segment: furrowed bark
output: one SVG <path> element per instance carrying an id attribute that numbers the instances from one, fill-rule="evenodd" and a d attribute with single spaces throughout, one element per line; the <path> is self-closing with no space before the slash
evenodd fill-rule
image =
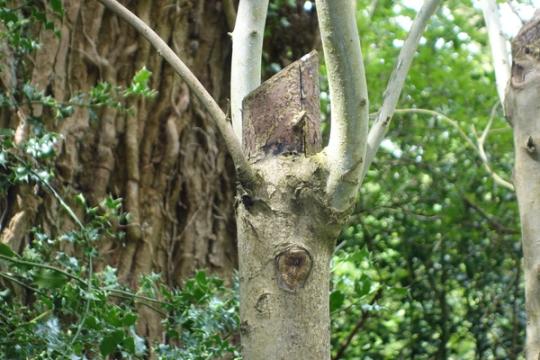
<path id="1" fill-rule="evenodd" d="M 429 20 L 432 16 L 440 3 L 440 0 L 426 0 L 417 15 L 412 25 L 408 36 L 400 52 L 384 94 L 383 104 L 375 121 L 369 131 L 367 142 L 366 157 L 361 173 L 360 183 L 362 182 L 388 129 L 395 110 L 408 73 L 418 46 L 421 36 L 425 29 Z"/>
<path id="2" fill-rule="evenodd" d="M 534 18 L 522 28 L 512 43 L 512 50 L 513 60 L 510 80 L 506 97 L 506 110 L 509 121 L 513 127 L 514 135 L 515 166 L 514 171 L 514 183 L 518 201 L 521 224 L 524 261 L 526 309 L 527 315 L 526 340 L 526 359 L 531 360 L 536 360 L 540 358 L 540 13 L 538 9 Z"/>
<path id="3" fill-rule="evenodd" d="M 67 102 L 80 93 L 87 93 L 100 82 L 108 80 L 114 86 L 127 87 L 136 72 L 145 65 L 152 73 L 150 86 L 160 92 L 155 99 L 130 98 L 125 105 L 135 110 L 129 113 L 100 108 L 76 107 L 74 113 L 61 121 L 55 120 L 51 111 L 36 105 L 32 111 L 24 105 L 20 114 L 4 106 L 0 111 L 0 128 L 17 129 L 20 141 L 26 141 L 33 132 L 33 124 L 23 119 L 23 115 L 41 118 L 47 129 L 62 135 L 57 147 L 56 175 L 51 184 L 80 217 L 85 211 L 72 200 L 76 194 L 83 193 L 91 206 L 96 206 L 108 195 L 125 200 L 123 210 L 131 213 L 129 224 L 115 229 L 128 231 L 124 239 L 103 238 L 97 245 L 101 255 L 94 263 L 97 272 L 107 264 L 118 269 L 118 276 L 124 284 L 135 287 L 141 274 L 160 273 L 168 286 L 179 287 L 197 269 L 203 268 L 228 280 L 237 266 L 236 231 L 233 208 L 235 184 L 234 169 L 218 129 L 199 101 L 152 46 L 127 23 L 108 11 L 97 1 L 65 1 L 64 3 L 65 15 L 62 19 L 54 17 L 60 37 L 44 27 L 34 29 L 42 44 L 25 67 L 9 73 L 1 72 L 1 92 L 24 83 L 23 71 L 27 70 L 33 86 L 60 101 Z M 216 100 L 224 107 L 228 93 L 230 53 L 226 20 L 218 2 L 175 1 L 172 7 L 170 0 L 122 1 L 179 53 Z M 0 196 L 0 240 L 19 252 L 32 240 L 31 227 L 38 227 L 55 236 L 73 230 L 75 225 L 52 195 L 45 190 L 37 193 L 33 185 L 10 188 L 8 197 Z M 154 313 L 141 310 L 136 333 L 152 341 L 162 341 L 161 319 Z M 73 247 L 67 244 L 62 250 L 71 255 Z"/>
<path id="4" fill-rule="evenodd" d="M 317 0 L 316 5 L 328 77 L 331 100 L 331 132 L 328 146 L 325 150 L 330 174 L 327 185 L 326 190 L 331 200 L 331 206 L 340 211 L 345 211 L 351 206 L 358 189 L 359 181 L 359 175 L 365 155 L 368 124 L 368 97 L 366 80 L 356 21 L 355 2 L 350 0 L 337 1 L 333 0 Z"/>
<path id="5" fill-rule="evenodd" d="M 224 141 L 235 164 L 239 178 L 247 183 L 254 181 L 255 177 L 253 172 L 242 153 L 239 139 L 235 135 L 231 126 L 227 121 L 226 116 L 216 102 L 196 77 L 184 63 L 168 45 L 164 42 L 162 38 L 143 21 L 122 5 L 115 0 L 98 0 L 110 10 L 126 21 L 132 26 L 143 36 L 147 39 L 158 52 L 173 68 L 179 76 L 183 79 L 194 94 L 203 105 L 215 122 L 223 137 Z"/>
<path id="6" fill-rule="evenodd" d="M 268 6 L 268 0 L 240 0 L 236 22 L 234 30 L 232 34 L 233 44 L 231 71 L 231 112 L 233 131 L 242 144 L 242 102 L 244 97 L 260 85 L 261 81 L 261 66 L 264 31 Z"/>
<path id="7" fill-rule="evenodd" d="M 317 152 L 321 144 L 319 132 L 318 63 L 312 54 L 292 64 L 244 99 L 244 149 L 263 180 L 254 187 L 252 194 L 239 194 L 237 217 L 240 282 L 240 307 L 242 350 L 244 358 L 249 360 L 284 359 L 330 359 L 330 320 L 329 307 L 330 261 L 340 227 L 341 214 L 337 215 L 329 205 L 324 191 L 328 174 L 318 155 L 308 156 Z"/>

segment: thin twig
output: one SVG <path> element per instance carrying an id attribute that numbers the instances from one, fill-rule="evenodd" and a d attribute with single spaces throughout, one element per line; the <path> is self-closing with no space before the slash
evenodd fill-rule
<path id="1" fill-rule="evenodd" d="M 377 118 L 369 130 L 367 141 L 366 158 L 360 176 L 360 181 L 362 181 L 367 173 L 369 167 L 373 160 L 388 129 L 400 96 L 420 40 L 429 20 L 435 12 L 441 0 L 426 0 L 422 6 L 413 22 L 412 26 L 400 52 L 393 70 L 383 95 L 384 99 L 378 114 Z"/>
<path id="2" fill-rule="evenodd" d="M 520 233 L 520 231 L 515 229 L 508 228 L 498 221 L 496 219 L 475 203 L 467 196 L 463 194 L 462 197 L 466 204 L 476 211 L 480 216 L 486 220 L 497 233 L 502 234 L 516 235 Z"/>
<path id="3" fill-rule="evenodd" d="M 471 139 L 463 130 L 459 125 L 458 121 L 447 116 L 439 112 L 433 110 L 413 108 L 411 109 L 397 109 L 394 113 L 416 113 L 429 115 L 437 117 L 450 125 L 457 130 L 459 135 L 464 139 L 467 146 L 474 150 L 482 162 L 486 171 L 492 178 L 498 184 L 509 190 L 514 191 L 513 185 L 507 180 L 506 180 L 496 173 L 491 167 L 482 145 L 482 149 L 474 143 Z"/>
<path id="4" fill-rule="evenodd" d="M 2 277 L 17 284 L 22 287 L 32 291 L 32 292 L 41 293 L 41 291 L 19 280 L 4 272 L 0 272 L 0 277 Z"/>
<path id="5" fill-rule="evenodd" d="M 492 109 L 489 121 L 484 130 L 480 136 L 477 135 L 476 130 L 472 125 L 472 131 L 475 136 L 477 140 L 477 150 L 480 157 L 483 163 L 485 169 L 493 178 L 495 182 L 505 187 L 510 190 L 515 190 L 512 184 L 498 175 L 498 174 L 494 172 L 489 163 L 489 160 L 484 148 L 485 141 L 490 130 L 499 104 L 496 104 Z"/>
<path id="6" fill-rule="evenodd" d="M 363 310 L 361 316 L 347 337 L 340 345 L 338 350 L 336 354 L 331 360 L 337 360 L 342 358 L 345 352 L 358 332 L 363 328 L 371 313 L 370 311 Z M 381 298 L 382 294 L 382 287 L 380 287 L 370 302 L 370 305 L 372 305 Z"/>
<path id="7" fill-rule="evenodd" d="M 76 331 L 71 341 L 71 348 L 74 345 L 82 330 L 84 322 L 85 321 L 90 309 L 91 299 L 89 295 L 92 290 L 92 281 L 93 269 L 92 254 L 89 254 L 88 259 L 88 267 L 87 290 L 87 294 L 85 306 L 83 313 L 80 318 L 78 326 Z"/>
<path id="8" fill-rule="evenodd" d="M 34 267 L 45 269 L 57 272 L 63 275 L 84 285 L 86 285 L 85 280 L 77 276 L 65 271 L 64 270 L 50 265 L 33 262 L 20 259 L 16 257 L 12 257 L 0 254 L 0 259 L 5 260 L 12 263 Z"/>
<path id="9" fill-rule="evenodd" d="M 36 177 L 38 181 L 44 185 L 52 194 L 68 214 L 81 230 L 84 230 L 85 228 L 81 221 L 74 212 L 54 188 L 50 185 L 48 181 L 42 177 L 36 171 L 29 167 L 28 169 L 30 173 Z M 21 158 L 17 155 L 12 153 L 10 155 L 14 157 L 19 163 L 23 165 L 27 165 L 27 163 Z"/>
<path id="10" fill-rule="evenodd" d="M 12 257 L 0 254 L 0 259 L 17 264 L 22 265 L 39 268 L 46 269 L 52 271 L 57 272 L 69 278 L 78 282 L 84 286 L 88 286 L 87 282 L 83 279 L 60 268 L 44 264 L 23 260 L 16 257 Z M 135 299 L 147 301 L 152 302 L 163 305 L 172 306 L 172 304 L 162 301 L 133 293 L 125 290 L 117 289 L 109 289 L 105 288 L 103 290 L 120 295 L 129 296 Z"/>

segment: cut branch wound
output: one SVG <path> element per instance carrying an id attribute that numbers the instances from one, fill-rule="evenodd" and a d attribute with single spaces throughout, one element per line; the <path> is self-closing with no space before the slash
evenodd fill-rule
<path id="1" fill-rule="evenodd" d="M 302 287 L 303 287 L 312 269 L 312 258 L 309 252 L 303 248 L 294 246 L 276 256 L 275 261 L 275 266 L 277 274 L 279 287 L 284 290 L 293 292 Z"/>
<path id="2" fill-rule="evenodd" d="M 316 53 L 311 53 L 292 64 L 248 95 L 243 102 L 243 115 L 244 150 L 250 162 L 262 178 L 249 196 L 244 195 L 237 208 L 238 241 L 240 280 L 240 310 L 243 354 L 245 359 L 330 359 L 329 306 L 330 261 L 341 224 L 329 205 L 325 191 L 328 174 L 318 153 L 321 146 L 321 137 L 319 132 L 318 65 Z"/>
<path id="3" fill-rule="evenodd" d="M 314 51 L 287 67 L 265 82 L 246 97 L 243 102 L 244 125 L 243 130 L 243 149 L 250 162 L 255 162 L 270 156 L 276 156 L 282 154 L 295 154 L 312 155 L 318 152 L 321 146 L 318 68 L 318 54 Z"/>

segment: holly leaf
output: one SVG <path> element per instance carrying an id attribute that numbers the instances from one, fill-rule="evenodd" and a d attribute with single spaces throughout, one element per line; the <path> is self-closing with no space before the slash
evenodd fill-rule
<path id="1" fill-rule="evenodd" d="M 330 312 L 333 312 L 339 309 L 343 304 L 345 299 L 345 295 L 340 291 L 336 290 L 331 293 L 330 298 Z"/>
<path id="2" fill-rule="evenodd" d="M 116 348 L 122 341 L 124 338 L 124 334 L 123 330 L 117 330 L 105 336 L 102 340 L 100 344 L 100 351 L 102 355 L 102 356 L 106 356 L 113 352 Z"/>
<path id="3" fill-rule="evenodd" d="M 16 253 L 7 245 L 3 243 L 0 243 L 0 254 L 9 257 L 15 257 L 16 255 Z"/>

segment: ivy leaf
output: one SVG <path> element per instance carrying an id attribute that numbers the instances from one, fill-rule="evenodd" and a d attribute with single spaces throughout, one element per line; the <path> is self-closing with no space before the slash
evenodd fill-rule
<path id="1" fill-rule="evenodd" d="M 16 255 L 16 253 L 7 245 L 3 243 L 0 243 L 0 254 L 6 256 L 11 257 L 15 257 Z"/>
<path id="2" fill-rule="evenodd" d="M 123 330 L 117 330 L 105 336 L 102 340 L 100 344 L 100 351 L 102 356 L 106 356 L 113 352 L 119 344 L 123 341 L 124 337 L 124 333 Z"/>
<path id="3" fill-rule="evenodd" d="M 366 295 L 370 292 L 371 286 L 372 283 L 370 278 L 364 275 L 362 275 L 362 276 L 359 280 L 359 281 L 354 284 L 354 289 L 357 295 L 357 296 L 361 297 Z"/>
<path id="4" fill-rule="evenodd" d="M 333 312 L 339 309 L 343 304 L 345 299 L 345 295 L 340 291 L 336 290 L 331 293 L 330 298 L 330 312 Z"/>
<path id="5" fill-rule="evenodd" d="M 54 12 L 55 12 L 60 15 L 64 14 L 63 13 L 63 8 L 62 1 L 60 0 L 50 0 L 50 4 Z"/>
<path id="6" fill-rule="evenodd" d="M 87 328 L 95 330 L 100 330 L 100 323 L 98 319 L 94 316 L 88 316 L 85 320 L 84 324 Z"/>
<path id="7" fill-rule="evenodd" d="M 133 77 L 131 85 L 124 92 L 124 96 L 136 95 L 150 98 L 156 96 L 157 92 L 149 87 L 149 82 L 152 72 L 145 67 L 143 67 Z"/>
<path id="8" fill-rule="evenodd" d="M 144 65 L 135 75 L 133 78 L 133 82 L 134 84 L 138 84 L 144 86 L 148 84 L 148 81 L 152 73 L 152 72 L 148 70 Z"/>
<path id="9" fill-rule="evenodd" d="M 107 311 L 106 320 L 105 318 L 106 322 L 113 326 L 118 327 L 122 326 L 122 320 L 120 317 L 119 310 L 114 307 Z"/>
<path id="10" fill-rule="evenodd" d="M 43 270 L 38 273 L 34 279 L 35 284 L 40 288 L 53 289 L 62 287 L 67 281 L 66 277 L 62 274 L 56 271 L 48 270 Z"/>
<path id="11" fill-rule="evenodd" d="M 198 271 L 195 276 L 195 278 L 199 286 L 203 287 L 207 286 L 208 282 L 208 278 L 205 272 L 203 271 Z"/>
<path id="12" fill-rule="evenodd" d="M 130 354 L 135 354 L 136 350 L 135 341 L 133 337 L 126 337 L 123 341 L 122 343 L 122 347 Z"/>
<path id="13" fill-rule="evenodd" d="M 125 326 L 131 326 L 135 324 L 137 320 L 137 315 L 132 313 L 127 313 L 122 320 L 122 324 Z"/>

